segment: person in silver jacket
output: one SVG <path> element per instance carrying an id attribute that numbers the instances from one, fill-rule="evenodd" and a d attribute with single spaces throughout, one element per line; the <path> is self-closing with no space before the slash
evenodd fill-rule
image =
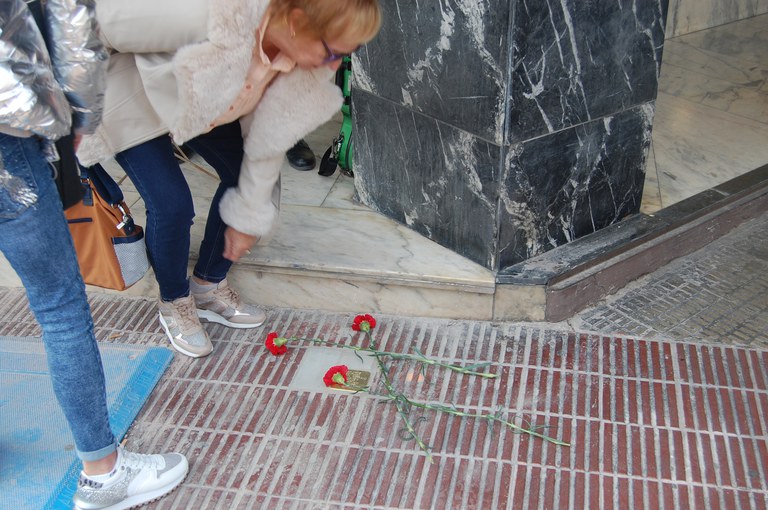
<path id="1" fill-rule="evenodd" d="M 160 497 L 180 484 L 188 472 L 188 462 L 182 454 L 144 455 L 128 452 L 118 446 L 110 426 L 103 367 L 93 329 L 93 322 L 72 241 L 54 180 L 50 159 L 55 156 L 52 142 L 72 132 L 76 142 L 81 135 L 93 132 L 101 119 L 108 56 L 99 41 L 94 0 L 43 0 L 41 4 L 27 5 L 23 0 L 0 0 L 0 249 L 25 286 L 30 307 L 41 326 L 53 388 L 73 436 L 83 467 L 74 500 L 76 509 L 101 509 L 129 508 Z M 36 10 L 44 38 L 30 9 Z"/>
<path id="2" fill-rule="evenodd" d="M 94 30 L 95 22 L 92 16 L 94 2 L 78 0 L 46 0 L 44 11 L 50 45 L 48 49 L 30 11 L 22 0 L 0 0 L 0 24 L 2 28 L 0 50 L 0 132 L 17 136 L 37 135 L 48 140 L 55 140 L 74 131 L 81 134 L 92 134 L 101 120 L 108 56 Z"/>

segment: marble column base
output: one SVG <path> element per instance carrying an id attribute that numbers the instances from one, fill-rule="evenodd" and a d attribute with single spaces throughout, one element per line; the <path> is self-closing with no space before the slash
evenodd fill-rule
<path id="1" fill-rule="evenodd" d="M 356 132 L 355 161 L 358 168 L 376 168 L 374 172 L 363 171 L 357 174 L 356 187 L 361 203 L 398 221 L 447 248 L 493 271 L 498 271 L 607 226 L 639 211 L 654 110 L 652 102 L 564 130 L 508 146 L 500 146 L 402 106 L 381 99 L 371 94 L 358 91 L 352 99 L 359 128 Z"/>

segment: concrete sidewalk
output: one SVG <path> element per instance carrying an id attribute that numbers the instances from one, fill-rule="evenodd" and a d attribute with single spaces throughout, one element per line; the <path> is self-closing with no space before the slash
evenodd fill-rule
<path id="1" fill-rule="evenodd" d="M 378 323 L 372 334 L 383 350 L 421 353 L 446 363 L 489 362 L 498 379 L 479 379 L 431 367 L 420 373 L 418 365 L 402 361 L 388 361 L 392 383 L 414 400 L 444 403 L 474 414 L 499 414 L 517 425 L 541 427 L 539 432 L 572 444 L 567 448 L 479 420 L 412 408 L 409 416 L 418 434 L 431 448 L 433 464 L 406 433 L 393 403 L 367 394 L 343 393 L 307 383 L 307 371 L 324 368 L 329 359 L 349 360 L 347 349 L 293 345 L 287 355 L 275 358 L 262 346 L 267 333 L 337 341 L 346 345 L 365 345 L 364 337 L 350 329 L 353 315 L 272 308 L 264 325 L 254 330 L 233 330 L 207 324 L 216 349 L 210 357 L 196 361 L 178 354 L 127 436 L 128 447 L 141 452 L 174 449 L 187 453 L 193 467 L 183 487 L 150 507 L 166 509 L 307 509 L 686 508 L 768 509 L 768 214 L 743 224 L 708 246 L 635 282 L 614 296 L 562 323 L 494 323 L 375 315 Z M 153 299 L 94 294 L 91 299 L 99 341 L 166 345 Z M 0 289 L 0 335 L 40 335 L 20 289 Z M 382 379 L 373 369 L 372 393 L 384 394 Z"/>

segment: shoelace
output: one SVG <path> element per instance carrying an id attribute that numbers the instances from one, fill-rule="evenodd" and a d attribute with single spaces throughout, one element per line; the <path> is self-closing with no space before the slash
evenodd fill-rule
<path id="1" fill-rule="evenodd" d="M 160 467 L 160 458 L 156 456 L 130 452 L 123 450 L 122 452 L 123 458 L 122 463 L 123 466 L 127 465 L 132 468 L 139 470 L 145 467 L 156 469 Z"/>
<path id="2" fill-rule="evenodd" d="M 188 330 L 198 327 L 199 321 L 196 308 L 193 301 L 189 300 L 182 303 L 174 307 L 180 319 L 182 330 Z"/>
<path id="3" fill-rule="evenodd" d="M 236 310 L 241 309 L 242 305 L 238 294 L 232 287 L 227 287 L 222 289 L 216 289 L 213 293 L 218 299 L 222 300 L 226 304 Z"/>

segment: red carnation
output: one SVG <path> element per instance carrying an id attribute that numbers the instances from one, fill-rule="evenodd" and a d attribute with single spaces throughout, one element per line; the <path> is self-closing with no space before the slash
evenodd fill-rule
<path id="1" fill-rule="evenodd" d="M 327 387 L 331 387 L 339 385 L 344 385 L 347 380 L 348 367 L 346 365 L 332 366 L 326 373 L 323 378 L 324 383 Z"/>
<path id="2" fill-rule="evenodd" d="M 284 338 L 280 338 L 276 332 L 270 332 L 267 337 L 265 343 L 266 348 L 274 355 L 276 356 L 285 354 L 288 350 L 285 344 L 288 340 Z"/>
<path id="3" fill-rule="evenodd" d="M 352 329 L 356 331 L 362 331 L 367 332 L 371 330 L 375 327 L 376 323 L 375 318 L 368 314 L 363 314 L 356 316 L 353 322 Z"/>

